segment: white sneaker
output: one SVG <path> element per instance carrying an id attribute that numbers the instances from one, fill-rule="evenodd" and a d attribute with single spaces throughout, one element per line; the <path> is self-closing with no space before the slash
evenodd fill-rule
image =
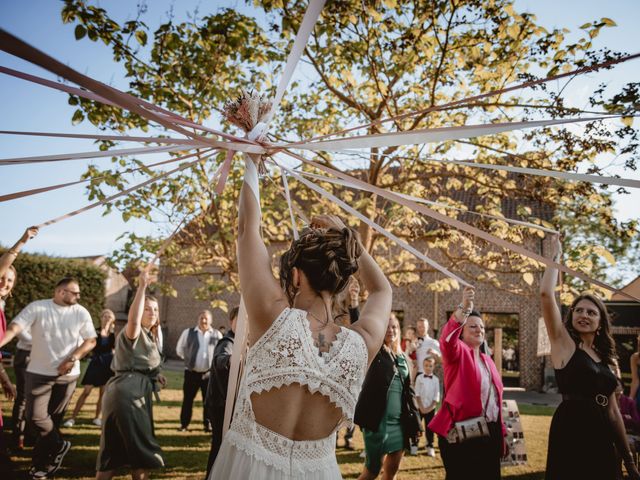
<path id="1" fill-rule="evenodd" d="M 93 424 L 99 427 L 102 427 L 102 420 L 99 418 L 94 418 L 92 422 Z"/>
<path id="2" fill-rule="evenodd" d="M 65 427 L 70 428 L 74 426 L 75 424 L 75 420 L 72 418 L 71 418 L 67 420 L 63 423 L 64 428 Z"/>
<path id="3" fill-rule="evenodd" d="M 410 448 L 410 454 L 413 455 L 417 455 L 418 453 L 418 446 L 416 445 L 411 445 Z"/>
<path id="4" fill-rule="evenodd" d="M 359 457 L 362 458 L 366 458 L 366 452 L 364 450 L 360 453 Z"/>
<path id="5" fill-rule="evenodd" d="M 427 455 L 430 457 L 435 457 L 435 451 L 433 447 L 427 447 Z"/>

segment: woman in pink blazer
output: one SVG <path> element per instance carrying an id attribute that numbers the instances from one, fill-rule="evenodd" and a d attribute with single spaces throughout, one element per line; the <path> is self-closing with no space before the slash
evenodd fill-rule
<path id="1" fill-rule="evenodd" d="M 466 287 L 463 292 L 462 302 L 442 329 L 440 343 L 444 368 L 444 385 L 445 395 L 442 407 L 428 426 L 439 435 L 439 445 L 448 480 L 475 478 L 486 480 L 501 479 L 500 459 L 507 452 L 504 436 L 506 432 L 502 419 L 501 411 L 503 388 L 500 375 L 489 355 L 483 352 L 485 340 L 485 329 L 480 313 L 473 310 L 474 291 L 473 287 Z M 489 436 L 460 442 L 455 439 L 454 423 L 483 415 L 488 424 Z"/>

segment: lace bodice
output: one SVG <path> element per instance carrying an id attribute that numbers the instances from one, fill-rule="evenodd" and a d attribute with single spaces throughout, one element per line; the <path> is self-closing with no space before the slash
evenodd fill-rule
<path id="1" fill-rule="evenodd" d="M 355 407 L 366 371 L 368 359 L 368 352 L 363 338 L 353 330 L 341 328 L 329 351 L 320 356 L 312 337 L 305 311 L 287 308 L 278 317 L 263 336 L 248 350 L 241 384 L 231 426 L 225 438 L 238 448 L 274 467 L 291 473 L 315 470 L 325 468 L 328 462 L 335 462 L 335 431 L 343 425 L 352 423 Z M 266 391 L 299 382 L 313 393 L 318 392 L 325 396 L 342 411 L 342 419 L 332 435 L 324 439 L 312 441 L 293 441 L 256 423 L 250 399 L 251 394 Z"/>
<path id="2" fill-rule="evenodd" d="M 342 411 L 344 419 L 351 421 L 366 370 L 368 354 L 365 342 L 359 334 L 349 329 L 341 328 L 329 351 L 320 356 L 311 334 L 305 310 L 286 308 L 273 323 L 269 329 L 248 352 L 245 366 L 247 394 L 258 393 L 293 383 L 304 385 L 313 393 L 318 392 L 326 396 Z"/>

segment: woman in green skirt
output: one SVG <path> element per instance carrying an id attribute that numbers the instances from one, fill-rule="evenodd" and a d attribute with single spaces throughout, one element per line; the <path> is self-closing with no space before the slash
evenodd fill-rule
<path id="1" fill-rule="evenodd" d="M 411 386 L 410 362 L 402 351 L 400 344 L 400 326 L 396 317 L 392 313 L 382 348 L 373 361 L 366 375 L 356 408 L 354 421 L 362 428 L 366 456 L 364 470 L 358 479 L 363 480 L 375 479 L 383 469 L 383 479 L 393 479 L 398 471 L 404 450 L 409 444 L 409 433 L 405 432 L 401 423 L 403 395 L 414 396 Z M 415 399 L 412 403 L 415 409 Z"/>
<path id="2" fill-rule="evenodd" d="M 159 374 L 161 362 L 161 353 L 159 347 L 158 328 L 159 320 L 157 299 L 144 295 L 149 282 L 148 273 L 144 271 L 140 274 L 138 289 L 130 309 L 126 327 L 117 334 L 114 357 L 111 368 L 116 375 L 106 384 L 102 409 L 103 427 L 97 464 L 97 480 L 111 479 L 119 467 L 130 467 L 133 480 L 143 480 L 149 478 L 147 470 L 164 466 L 161 449 L 155 437 L 152 410 L 152 396 L 156 383 L 165 384 L 166 380 Z"/>

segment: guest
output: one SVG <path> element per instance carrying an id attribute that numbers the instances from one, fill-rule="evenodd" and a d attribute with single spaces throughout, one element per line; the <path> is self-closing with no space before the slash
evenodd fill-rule
<path id="1" fill-rule="evenodd" d="M 416 322 L 417 334 L 416 363 L 418 370 L 418 374 L 424 373 L 423 370 L 424 359 L 427 357 L 431 357 L 439 360 L 442 356 L 439 342 L 429 335 L 429 320 L 423 317 Z"/>
<path id="2" fill-rule="evenodd" d="M 404 353 L 415 363 L 416 359 L 416 351 L 418 343 L 416 328 L 412 326 L 409 326 L 405 328 L 401 343 L 401 347 Z"/>
<path id="3" fill-rule="evenodd" d="M 149 283 L 149 274 L 143 270 L 138 277 L 138 288 L 129 312 L 126 327 L 117 334 L 112 368 L 116 375 L 106 383 L 102 410 L 103 426 L 97 463 L 97 480 L 111 479 L 115 474 L 116 469 L 129 466 L 133 480 L 148 479 L 148 470 L 165 466 L 162 453 L 155 436 L 152 406 L 152 395 L 157 382 L 162 386 L 166 386 L 166 379 L 160 374 L 161 358 L 159 343 L 159 319 L 158 302 L 154 297 L 145 295 L 145 291 Z"/>
<path id="4" fill-rule="evenodd" d="M 575 297 L 563 321 L 555 295 L 558 273 L 558 269 L 547 267 L 541 282 L 540 289 L 543 316 L 551 345 L 551 360 L 555 370 L 558 387 L 563 396 L 563 401 L 555 411 L 550 428 L 546 472 L 546 480 L 563 480 L 569 478 L 592 480 L 615 479 L 618 468 L 616 449 L 622 458 L 629 476 L 634 479 L 640 478 L 633 456 L 630 451 L 623 420 L 615 397 L 616 379 L 613 371 L 617 366 L 615 344 L 610 332 L 610 317 L 604 304 L 597 296 L 585 293 Z M 560 238 L 556 235 L 552 241 L 552 257 L 558 262 L 561 255 Z"/>
<path id="5" fill-rule="evenodd" d="M 473 287 L 465 287 L 461 302 L 442 329 L 440 340 L 444 369 L 444 388 L 445 394 L 442 407 L 429 424 L 429 428 L 438 434 L 439 446 L 445 469 L 447 480 L 465 480 L 469 478 L 478 478 L 484 480 L 501 479 L 500 460 L 507 452 L 504 437 L 506 433 L 501 411 L 503 388 L 500 376 L 490 356 L 484 352 L 485 336 L 484 324 L 480 313 L 473 310 L 474 292 Z M 457 435 L 455 423 L 472 419 L 479 419 L 473 423 L 486 422 L 487 430 L 482 437 L 466 439 Z"/>
<path id="6" fill-rule="evenodd" d="M 16 450 L 21 450 L 26 446 L 33 446 L 35 443 L 35 436 L 33 430 L 27 421 L 26 414 L 26 395 L 25 386 L 26 372 L 30 359 L 32 344 L 32 338 L 29 330 L 25 329 L 17 335 L 17 342 L 14 354 L 13 367 L 16 380 L 16 396 L 13 407 L 12 416 L 13 425 L 12 438 L 12 444 Z"/>
<path id="7" fill-rule="evenodd" d="M 627 434 L 640 435 L 640 414 L 633 399 L 625 395 L 624 394 L 624 386 L 621 379 L 617 378 L 618 384 L 615 391 L 616 398 L 618 402 L 619 409 L 622 416 Z M 633 447 L 630 441 L 630 447 Z"/>
<path id="8" fill-rule="evenodd" d="M 0 341 L 4 337 L 7 327 L 6 319 L 4 311 L 6 298 L 10 296 L 15 284 L 17 277 L 17 272 L 15 268 L 12 264 L 25 244 L 38 234 L 38 227 L 31 227 L 26 230 L 18 241 L 8 250 L 0 256 Z M 0 384 L 6 397 L 11 400 L 16 399 L 15 404 L 22 403 L 24 395 L 19 395 L 16 388 L 12 384 L 0 362 Z M 9 468 L 9 459 L 7 453 L 7 447 L 4 442 L 4 430 L 2 410 L 0 408 L 0 455 L 2 464 Z M 14 406 L 14 426 L 13 430 L 14 438 L 16 435 L 16 410 Z M 18 375 L 16 371 L 16 383 L 18 388 L 23 387 L 21 383 L 22 377 L 18 378 Z"/>
<path id="9" fill-rule="evenodd" d="M 76 385 L 80 370 L 79 360 L 89 353 L 96 344 L 96 334 L 90 314 L 85 308 L 77 303 L 80 297 L 79 282 L 70 276 L 59 281 L 56 285 L 53 298 L 33 302 L 26 306 L 11 323 L 4 338 L 0 342 L 0 347 L 8 343 L 23 330 L 30 330 L 32 337 L 32 351 L 26 374 L 26 416 L 35 428 L 38 436 L 33 453 L 30 474 L 33 478 L 46 478 L 53 475 L 59 468 L 71 445 L 69 441 L 63 439 L 59 430 L 60 424 Z"/>
<path id="10" fill-rule="evenodd" d="M 414 393 L 411 387 L 410 362 L 400 348 L 400 326 L 396 317 L 392 314 L 389 321 L 383 345 L 373 361 L 366 375 L 356 408 L 354 422 L 362 428 L 366 453 L 364 469 L 359 478 L 360 480 L 375 479 L 383 469 L 383 479 L 393 479 L 398 471 L 404 452 L 403 448 L 408 448 L 411 440 L 417 440 L 420 431 L 408 431 L 403 425 L 401 420 L 404 398 L 412 398 L 411 407 L 415 409 L 414 415 L 418 416 Z"/>
<path id="11" fill-rule="evenodd" d="M 199 315 L 196 326 L 184 330 L 179 338 L 176 348 L 177 355 L 184 360 L 185 365 L 183 387 L 183 399 L 180 416 L 180 431 L 187 431 L 192 417 L 193 402 L 199 389 L 204 403 L 209 380 L 209 372 L 215 346 L 222 337 L 221 333 L 211 327 L 212 315 L 209 310 L 204 310 Z M 203 407 L 203 425 L 205 432 L 211 432 L 211 420 L 208 415 L 207 409 Z"/>
<path id="12" fill-rule="evenodd" d="M 637 343 L 636 350 L 630 357 L 630 362 L 631 380 L 630 391 L 629 395 L 636 403 L 636 408 L 640 409 L 640 369 L 638 368 L 640 361 L 640 336 L 639 334 L 636 340 Z"/>
<path id="13" fill-rule="evenodd" d="M 114 373 L 111 369 L 111 364 L 113 357 L 113 350 L 115 346 L 115 337 L 113 332 L 113 328 L 115 323 L 115 314 L 110 309 L 104 309 L 101 314 L 101 326 L 98 332 L 97 342 L 96 346 L 92 352 L 92 357 L 81 383 L 84 387 L 80 396 L 77 401 L 71 418 L 64 422 L 64 427 L 73 427 L 76 421 L 82 407 L 94 387 L 99 387 L 99 393 L 94 418 L 91 422 L 98 427 L 102 427 L 101 412 L 102 400 L 104 392 L 104 386 Z"/>
<path id="14" fill-rule="evenodd" d="M 427 455 L 431 457 L 435 457 L 434 442 L 434 432 L 427 426 L 433 418 L 436 412 L 437 405 L 440 400 L 440 385 L 438 377 L 434 375 L 435 359 L 431 357 L 426 357 L 423 362 L 423 374 L 418 375 L 415 384 L 415 389 L 417 400 L 421 415 L 424 421 L 427 444 Z"/>
<path id="15" fill-rule="evenodd" d="M 212 436 L 211 445 L 207 468 L 207 478 L 209 475 L 212 467 L 218 454 L 222 441 L 222 437 L 228 382 L 238 314 L 240 308 L 234 307 L 229 314 L 230 329 L 217 344 L 213 354 L 204 409 L 207 410 L 208 416 L 211 420 L 212 430 Z"/>

